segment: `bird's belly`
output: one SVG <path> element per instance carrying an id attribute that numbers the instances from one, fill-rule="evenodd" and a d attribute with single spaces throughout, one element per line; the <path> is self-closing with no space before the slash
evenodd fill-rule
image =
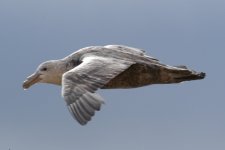
<path id="1" fill-rule="evenodd" d="M 146 64 L 133 64 L 127 69 L 123 72 L 118 75 L 114 78 L 109 81 L 103 88 L 103 89 L 122 88 L 134 88 L 148 85 L 158 83 L 160 79 L 160 67 L 154 66 L 150 66 Z"/>

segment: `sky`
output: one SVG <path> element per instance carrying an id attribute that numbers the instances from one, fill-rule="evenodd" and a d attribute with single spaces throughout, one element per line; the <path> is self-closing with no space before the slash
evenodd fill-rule
<path id="1" fill-rule="evenodd" d="M 117 149 L 126 150 L 166 150 L 225 150 L 225 78 L 224 62 L 225 50 L 225 0 L 140 0 L 136 1 L 120 0 L 65 0 L 61 1 L 57 0 L 0 0 L 0 66 L 1 70 L 0 87 L 1 92 L 0 107 L 0 150 L 68 150 L 72 149 L 87 150 L 113 150 Z M 80 126 L 71 116 L 61 95 L 61 87 L 47 84 L 38 84 L 25 91 L 22 88 L 22 84 L 26 77 L 35 71 L 36 67 L 43 61 L 62 58 L 79 49 L 87 46 L 108 44 L 121 44 L 144 49 L 148 55 L 152 56 L 167 64 L 174 65 L 185 65 L 194 70 L 206 72 L 208 77 L 202 80 L 170 85 L 153 85 L 140 88 L 124 90 L 97 90 L 104 98 L 106 103 L 86 126 Z"/>

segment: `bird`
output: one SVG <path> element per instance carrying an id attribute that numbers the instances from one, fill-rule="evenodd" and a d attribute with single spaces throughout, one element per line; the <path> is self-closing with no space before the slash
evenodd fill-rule
<path id="1" fill-rule="evenodd" d="M 199 72 L 189 69 L 185 66 L 182 65 L 178 66 L 173 66 L 162 63 L 157 59 L 146 54 L 144 50 L 122 45 L 107 45 L 105 46 L 91 46 L 82 48 L 63 58 L 58 60 L 51 60 L 41 63 L 33 74 L 27 77 L 22 86 L 24 90 L 25 90 L 37 83 L 47 83 L 62 86 L 61 92 L 70 113 L 77 122 L 81 125 L 85 125 L 90 121 L 97 111 L 99 111 L 104 101 L 102 97 L 96 92 L 99 89 L 123 89 L 136 88 L 154 84 L 166 84 L 179 83 L 185 81 L 204 79 L 206 74 L 203 72 Z"/>

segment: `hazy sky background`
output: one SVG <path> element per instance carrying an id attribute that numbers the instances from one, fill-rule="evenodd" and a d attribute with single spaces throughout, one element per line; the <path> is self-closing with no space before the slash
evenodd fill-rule
<path id="1" fill-rule="evenodd" d="M 225 61 L 225 0 L 138 0 L 134 1 L 122 0 L 8 0 L 0 0 L 0 66 L 1 70 L 0 87 L 1 92 L 0 109 L 0 150 L 7 150 L 64 150 L 176 150 L 225 150 L 225 72 L 224 67 Z M 39 84 L 24 92 L 21 86 L 25 78 L 34 71 L 41 62 L 51 59 L 62 58 L 80 48 L 92 45 L 106 45 L 108 44 L 122 44 L 145 49 L 149 55 L 153 56 L 168 64 L 175 65 L 186 65 L 193 69 L 206 72 L 207 76 L 205 80 L 189 82 L 175 85 L 157 85 L 127 90 L 98 90 L 107 102 L 87 126 L 80 126 L 70 115 L 61 96 L 61 88 L 53 85 Z"/>

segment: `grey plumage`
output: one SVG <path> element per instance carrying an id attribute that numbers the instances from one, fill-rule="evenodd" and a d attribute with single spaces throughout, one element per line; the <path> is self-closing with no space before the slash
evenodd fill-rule
<path id="1" fill-rule="evenodd" d="M 69 71 L 63 75 L 62 90 L 62 94 L 68 106 L 71 113 L 80 124 L 86 124 L 91 118 L 94 114 L 94 110 L 100 110 L 101 104 L 103 103 L 103 99 L 95 92 L 97 89 L 101 88 L 113 78 L 126 69 L 130 66 L 133 62 L 126 61 L 113 58 L 107 58 L 100 56 L 87 56 L 82 59 L 83 63 L 80 65 Z M 71 109 L 71 107 L 75 109 Z"/>
<path id="2" fill-rule="evenodd" d="M 158 60 L 150 56 L 147 56 L 144 51 L 139 49 L 120 45 L 110 45 L 106 46 L 95 46 L 83 48 L 62 59 L 58 60 L 50 61 L 43 63 L 38 67 L 38 71 L 26 79 L 23 85 L 24 89 L 26 89 L 37 82 L 49 83 L 53 84 L 62 85 L 62 95 L 72 116 L 82 125 L 85 125 L 94 115 L 96 111 L 100 110 L 101 106 L 104 102 L 102 97 L 95 92 L 100 88 L 104 89 L 115 88 L 133 88 L 153 84 L 159 84 L 178 83 L 184 81 L 201 79 L 205 77 L 205 73 L 199 73 L 189 69 L 185 66 L 174 67 L 162 63 Z"/>

